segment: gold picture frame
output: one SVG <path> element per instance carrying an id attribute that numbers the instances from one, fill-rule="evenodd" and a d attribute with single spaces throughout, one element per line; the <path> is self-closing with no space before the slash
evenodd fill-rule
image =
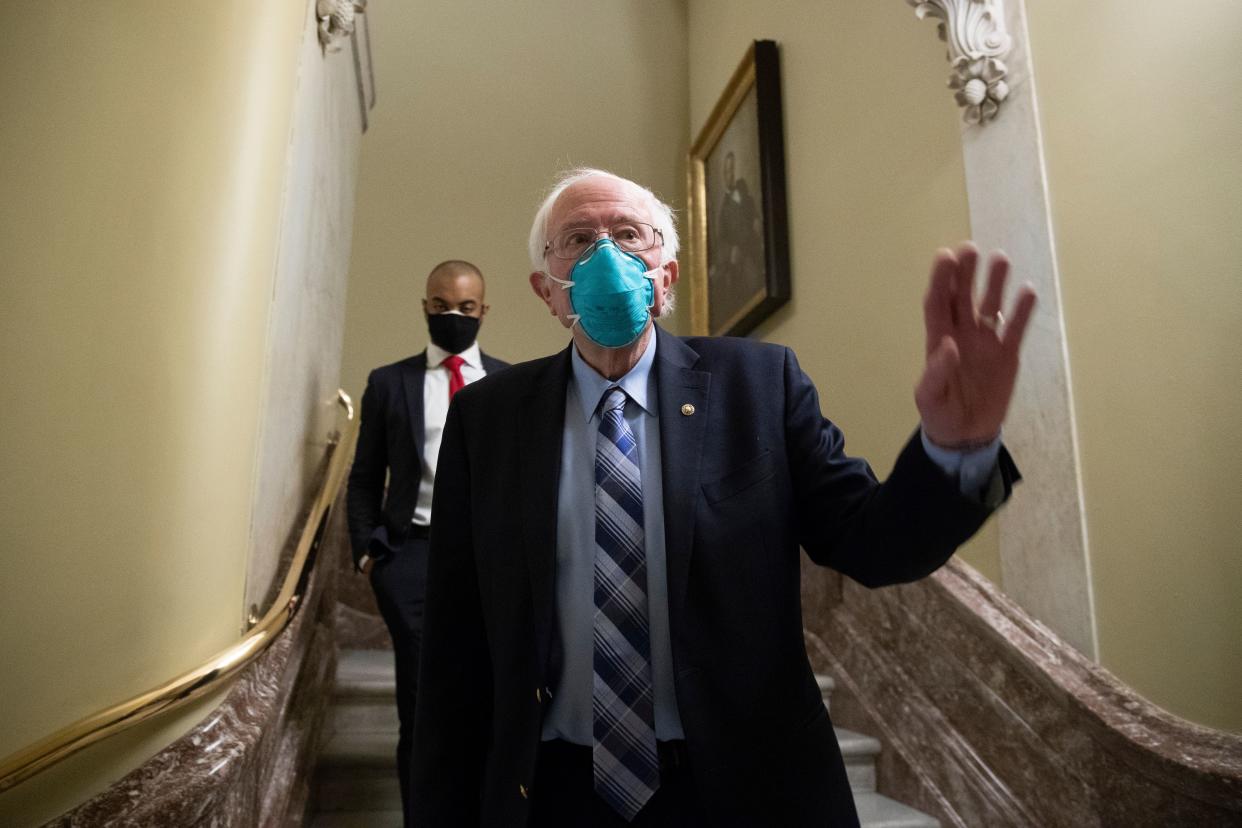
<path id="1" fill-rule="evenodd" d="M 688 169 L 688 197 L 690 224 L 691 329 L 694 335 L 746 335 L 791 297 L 785 182 L 783 124 L 778 50 L 775 41 L 759 40 L 751 44 L 690 150 Z M 758 198 L 752 190 L 754 181 L 759 181 Z"/>

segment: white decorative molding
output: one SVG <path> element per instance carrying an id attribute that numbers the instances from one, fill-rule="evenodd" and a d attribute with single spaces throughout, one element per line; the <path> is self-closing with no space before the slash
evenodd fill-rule
<path id="1" fill-rule="evenodd" d="M 1007 595 L 1093 661 L 1099 653 L 1089 541 L 1067 339 L 1036 92 L 1024 0 L 1005 0 L 1004 9 L 1008 48 L 1005 58 L 1018 82 L 1004 102 L 1004 117 L 993 120 L 985 129 L 964 122 L 960 127 L 972 237 L 982 249 L 1002 249 L 1009 255 L 1018 281 L 1031 282 L 1039 296 L 1039 307 L 1031 321 L 1023 347 L 1022 370 L 1005 424 L 1005 443 L 1021 465 L 1025 479 L 1020 496 L 998 516 L 1001 587 Z"/>
<path id="2" fill-rule="evenodd" d="M 940 39 L 948 45 L 948 59 L 952 68 L 948 86 L 955 91 L 955 98 L 963 110 L 963 120 L 970 124 L 982 124 L 995 118 L 1010 89 L 1006 80 L 1007 68 L 1002 59 L 1008 55 L 1013 42 L 1006 29 L 1003 0 L 907 0 L 919 19 L 934 18 L 939 20 L 938 29 Z"/>
<path id="3" fill-rule="evenodd" d="M 355 14 L 365 12 L 366 0 L 316 0 L 316 16 L 318 20 L 318 36 L 321 46 L 325 52 L 336 52 L 343 48 L 343 41 L 353 34 L 355 26 Z"/>

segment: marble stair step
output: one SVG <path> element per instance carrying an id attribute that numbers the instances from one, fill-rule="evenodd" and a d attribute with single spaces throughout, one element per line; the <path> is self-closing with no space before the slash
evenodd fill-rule
<path id="1" fill-rule="evenodd" d="M 332 716 L 332 734 L 321 756 L 316 785 L 316 804 L 321 812 L 311 828 L 349 828 L 366 825 L 400 825 L 400 797 L 395 765 L 396 728 L 394 668 L 391 651 L 344 650 L 340 655 Z M 882 748 L 877 739 L 837 727 L 836 733 L 864 828 L 936 828 L 937 820 L 876 793 L 875 758 Z M 827 707 L 835 685 L 831 676 L 815 676 Z"/>
<path id="2" fill-rule="evenodd" d="M 401 797 L 395 762 L 392 766 L 384 768 L 374 767 L 324 768 L 317 774 L 314 787 L 314 805 L 318 813 L 337 813 L 387 810 L 399 813 L 401 806 Z"/>
<path id="3" fill-rule="evenodd" d="M 338 731 L 330 737 L 320 757 L 319 767 L 325 782 L 329 770 L 355 768 L 385 769 L 395 774 L 396 728 L 384 731 Z M 838 727 L 835 732 L 842 751 L 851 788 L 857 792 L 870 792 L 875 790 L 876 777 L 874 760 L 881 750 L 881 744 L 874 738 Z"/>
<path id="4" fill-rule="evenodd" d="M 939 828 L 940 824 L 935 818 L 882 795 L 875 793 L 855 793 L 855 803 L 862 828 Z"/>
<path id="5" fill-rule="evenodd" d="M 830 708 L 830 701 L 831 695 L 835 687 L 835 683 L 832 677 L 822 674 L 816 674 L 815 677 L 821 693 L 826 708 Z"/>
<path id="6" fill-rule="evenodd" d="M 313 789 L 316 809 L 322 813 L 335 813 L 361 811 L 400 811 L 401 801 L 395 754 L 397 735 L 395 727 L 386 732 L 338 732 L 329 737 L 320 756 Z"/>
<path id="7" fill-rule="evenodd" d="M 322 769 L 333 768 L 395 768 L 396 760 L 397 731 L 395 727 L 389 731 L 338 731 L 330 736 L 321 753 L 318 767 Z"/>
<path id="8" fill-rule="evenodd" d="M 881 743 L 872 737 L 841 728 L 834 728 L 836 736 L 842 752 L 850 785 L 855 794 L 874 792 L 876 787 L 875 757 L 881 752 Z"/>
<path id="9" fill-rule="evenodd" d="M 399 725 L 395 701 L 395 685 L 393 657 L 392 651 L 342 650 L 339 658 L 329 722 L 329 733 L 340 733 L 362 731 L 395 731 Z"/>
<path id="10" fill-rule="evenodd" d="M 392 653 L 388 650 L 342 650 L 339 657 L 334 694 L 339 703 L 348 700 L 351 704 L 361 700 L 372 700 L 395 699 L 395 670 Z M 836 686 L 833 677 L 823 674 L 816 674 L 816 679 L 826 706 L 830 705 L 831 695 Z"/>
<path id="11" fill-rule="evenodd" d="M 343 649 L 339 654 L 334 693 L 336 699 L 360 698 L 395 699 L 395 672 L 394 657 L 391 650 L 359 650 Z"/>
<path id="12" fill-rule="evenodd" d="M 387 811 L 361 811 L 333 813 L 318 813 L 311 819 L 310 828 L 400 828 L 403 824 L 401 810 Z"/>
<path id="13" fill-rule="evenodd" d="M 373 705 L 342 705 L 331 708 L 329 714 L 329 733 L 360 732 L 397 732 L 399 725 L 399 719 L 394 705 L 385 706 Z"/>

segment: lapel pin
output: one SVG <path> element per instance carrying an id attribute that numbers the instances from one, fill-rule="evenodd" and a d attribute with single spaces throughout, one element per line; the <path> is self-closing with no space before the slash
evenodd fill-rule
<path id="1" fill-rule="evenodd" d="M 685 416 L 690 416 L 694 414 L 696 410 L 694 404 L 686 403 L 681 406 L 680 412 Z"/>

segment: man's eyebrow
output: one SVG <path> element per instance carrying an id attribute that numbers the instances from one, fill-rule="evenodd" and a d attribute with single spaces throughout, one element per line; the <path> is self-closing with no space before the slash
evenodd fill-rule
<path id="1" fill-rule="evenodd" d="M 610 225 L 622 222 L 642 222 L 646 223 L 651 220 L 643 217 L 636 211 L 627 211 L 608 214 L 608 217 L 604 220 L 604 224 Z M 567 219 L 557 228 L 557 232 L 569 229 L 585 228 L 592 228 L 594 223 L 584 217 Z"/>

